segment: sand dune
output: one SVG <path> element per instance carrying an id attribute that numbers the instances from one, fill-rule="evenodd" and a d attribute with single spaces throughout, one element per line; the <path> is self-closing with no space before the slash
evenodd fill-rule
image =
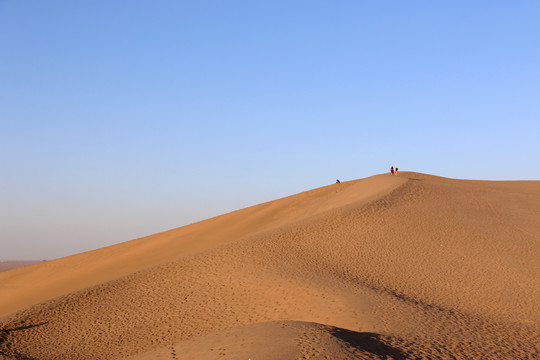
<path id="1" fill-rule="evenodd" d="M 209 360 L 218 358 L 235 359 L 256 359 L 261 360 L 284 359 L 321 358 L 340 359 L 363 359 L 376 357 L 387 358 L 404 358 L 405 354 L 391 346 L 386 344 L 390 339 L 371 333 L 359 333 L 345 329 L 315 323 L 291 321 L 261 323 L 229 329 L 219 333 L 198 337 L 152 351 L 126 358 L 126 360 L 180 359 L 178 358 Z"/>
<path id="2" fill-rule="evenodd" d="M 248 236 L 314 216 L 323 212 L 353 204 L 360 204 L 392 190 L 405 179 L 371 177 L 359 183 L 351 182 L 340 184 L 339 187 L 329 186 L 251 207 L 180 228 L 124 243 L 40 264 L 36 267 L 20 269 L 0 275 L 0 290 L 4 296 L 0 297 L 0 316 L 21 308 L 61 295 L 114 279 L 127 274 L 171 261 L 199 252 Z"/>
<path id="3" fill-rule="evenodd" d="M 329 186 L 244 209 L 188 226 L 109 247 L 0 274 L 0 355 L 17 359 L 247 359 L 328 359 L 365 358 L 532 359 L 540 357 L 540 181 L 500 182 L 455 180 L 414 173 L 401 173 L 397 178 L 386 174 Z"/>

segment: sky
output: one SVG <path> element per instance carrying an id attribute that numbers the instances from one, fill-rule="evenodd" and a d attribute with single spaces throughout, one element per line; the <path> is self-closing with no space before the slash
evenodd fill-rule
<path id="1" fill-rule="evenodd" d="M 540 180 L 540 1 L 280 1 L 170 1 L 0 0 L 0 260 L 59 258 L 163 231 L 253 205 L 341 181 L 357 179 L 389 171 L 390 167 L 460 179 Z"/>

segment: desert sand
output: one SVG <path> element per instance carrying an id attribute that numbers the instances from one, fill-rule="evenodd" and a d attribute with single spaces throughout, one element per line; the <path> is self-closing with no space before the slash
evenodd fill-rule
<path id="1" fill-rule="evenodd" d="M 540 351 L 540 181 L 482 181 L 458 180 L 402 171 L 397 177 L 386 174 L 332 185 L 250 207 L 187 226 L 97 250 L 0 273 L 0 358 L 17 359 L 402 359 L 539 359 Z"/>

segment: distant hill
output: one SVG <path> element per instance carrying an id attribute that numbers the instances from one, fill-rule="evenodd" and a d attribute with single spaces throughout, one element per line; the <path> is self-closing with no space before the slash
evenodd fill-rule
<path id="1" fill-rule="evenodd" d="M 0 261 L 0 272 L 11 270 L 18 268 L 27 266 L 42 262 L 43 261 L 29 260 L 13 260 L 11 261 Z"/>

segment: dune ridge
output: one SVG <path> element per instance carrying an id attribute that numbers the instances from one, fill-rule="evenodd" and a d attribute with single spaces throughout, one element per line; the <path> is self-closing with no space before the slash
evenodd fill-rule
<path id="1" fill-rule="evenodd" d="M 244 359 L 247 353 L 270 359 L 282 350 L 285 358 L 348 358 L 535 359 L 540 355 L 540 270 L 538 265 L 540 258 L 540 181 L 501 182 L 456 180 L 415 173 L 402 173 L 397 177 L 382 175 L 324 187 L 245 209 L 174 230 L 91 252 L 0 274 L 1 306 L 0 355 L 22 359 L 46 359 L 189 358 L 198 351 L 201 359 Z M 49 278 L 49 285 L 32 291 L 32 281 Z M 66 279 L 65 271 L 77 274 Z"/>

